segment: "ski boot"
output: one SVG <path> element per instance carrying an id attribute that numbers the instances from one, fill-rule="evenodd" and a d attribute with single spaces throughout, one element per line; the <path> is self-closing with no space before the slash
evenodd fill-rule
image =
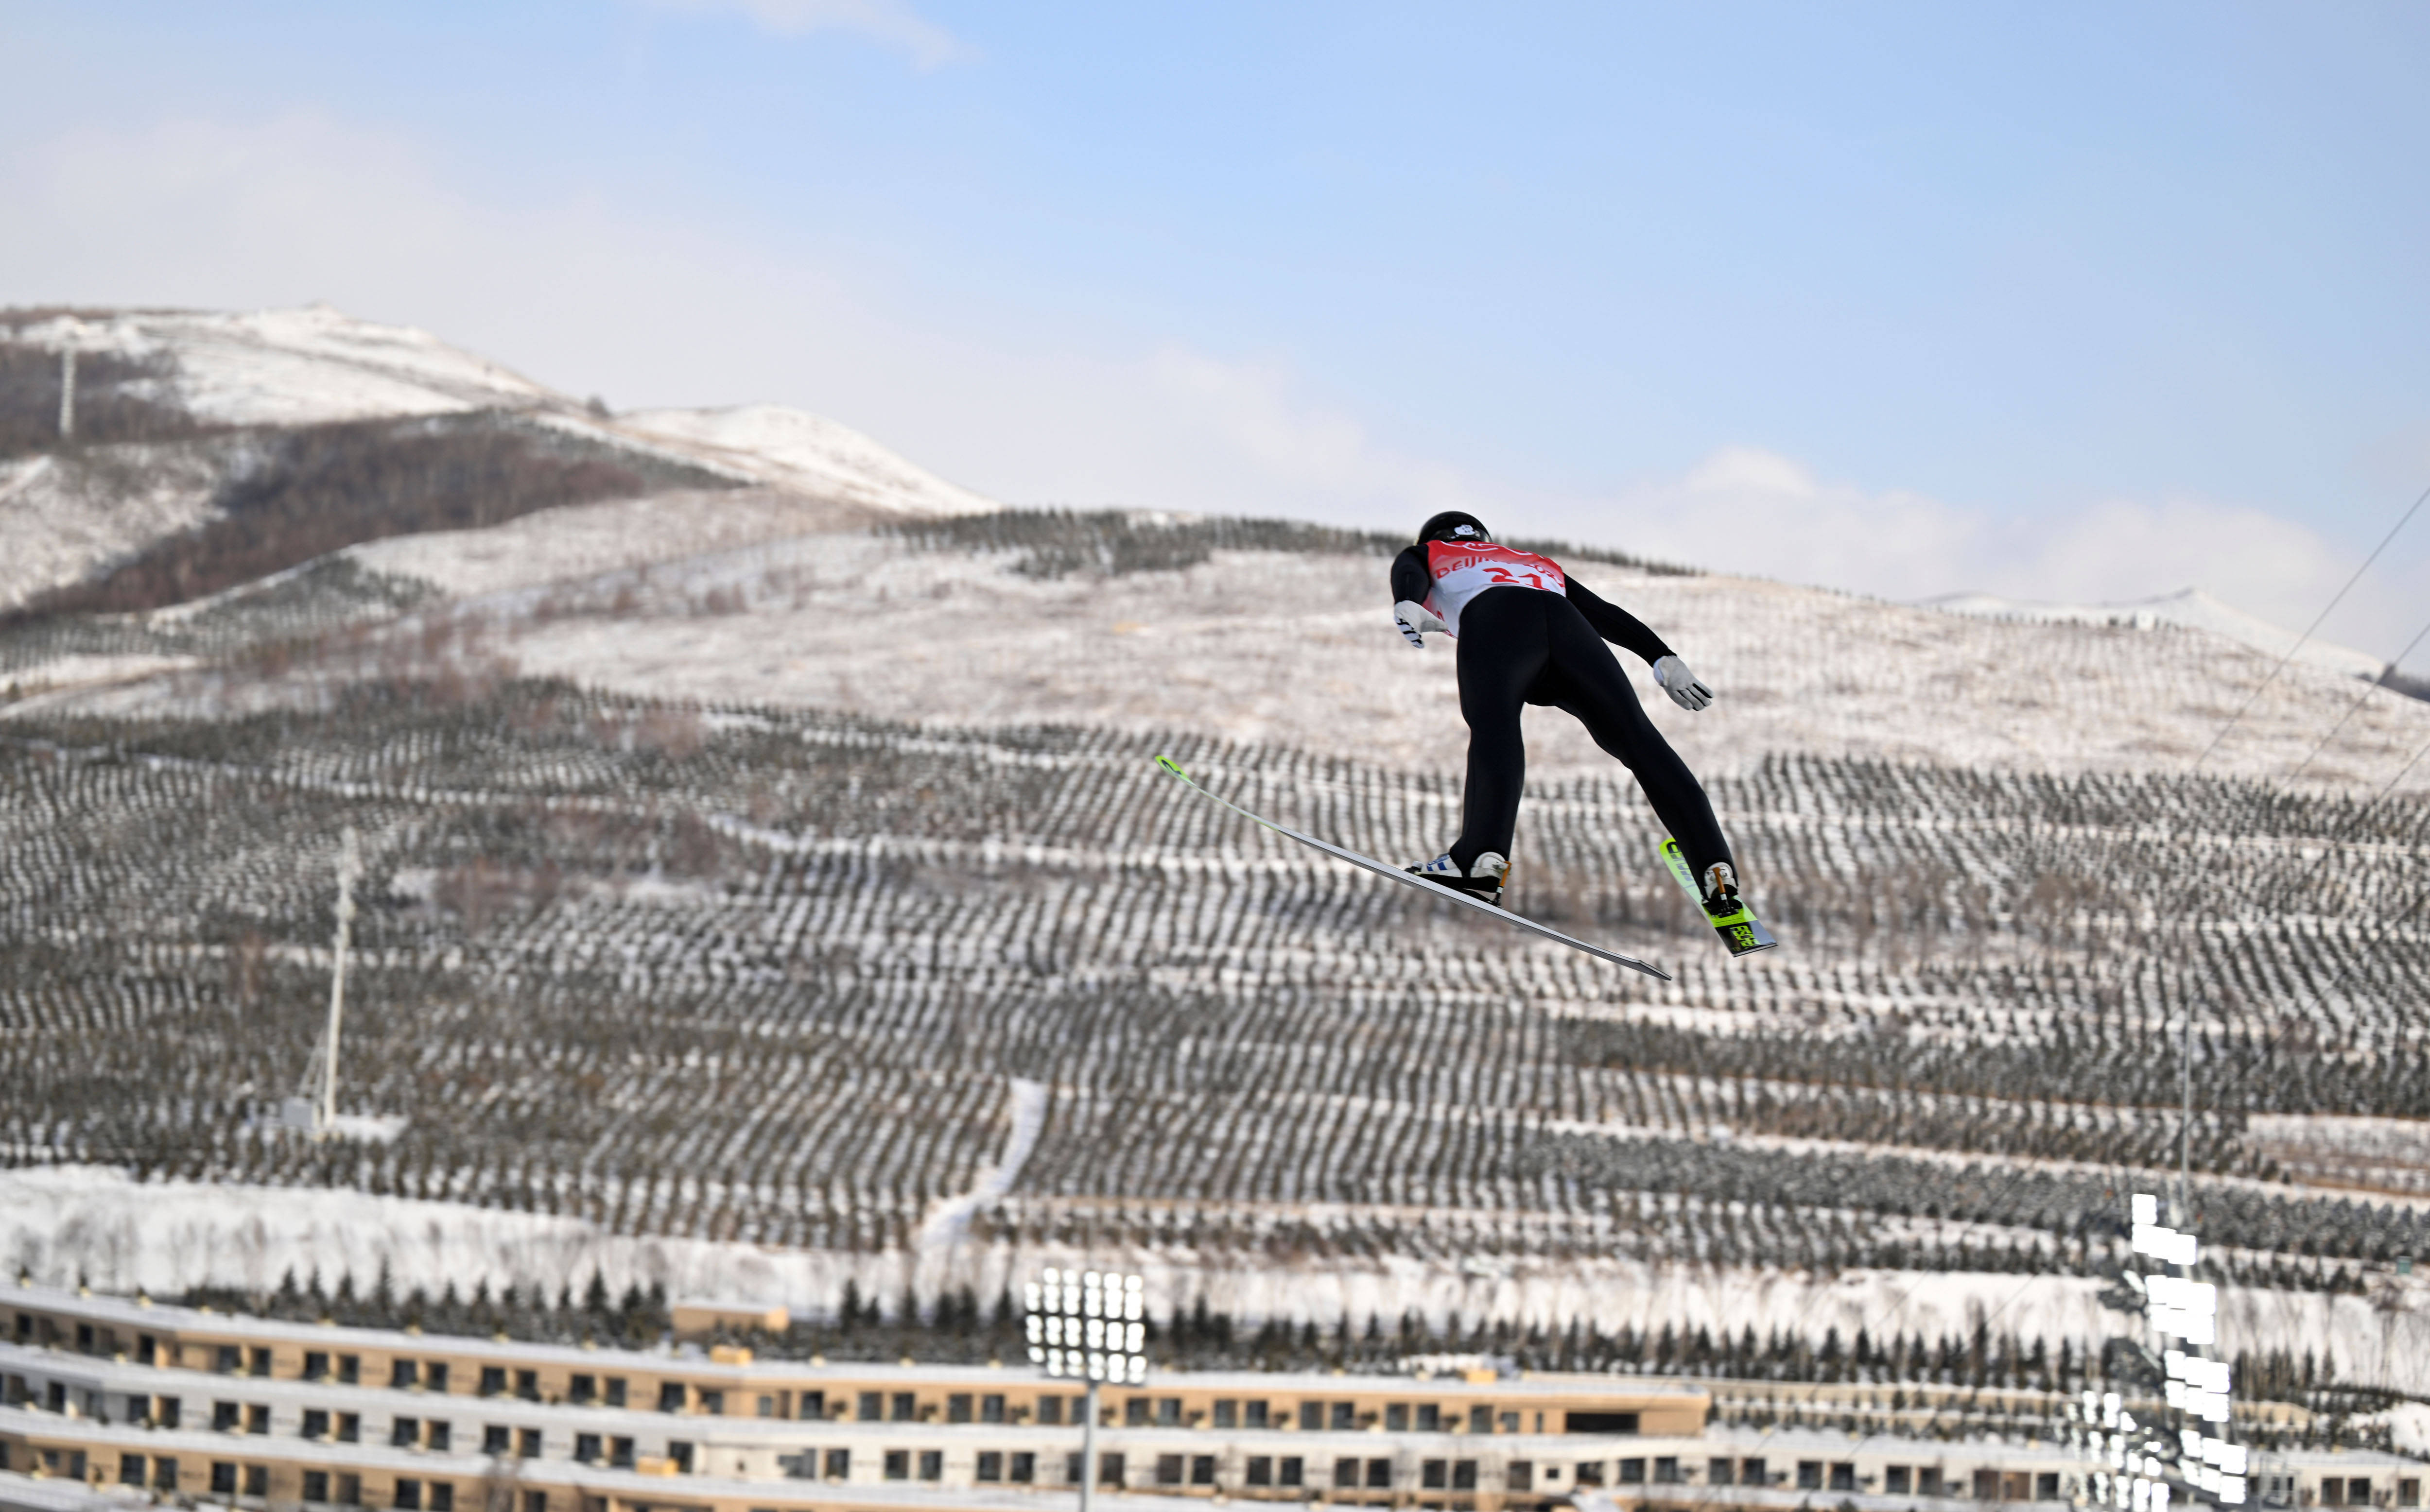
<path id="1" fill-rule="evenodd" d="M 1739 895 L 1734 870 L 1728 861 L 1711 863 L 1701 878 L 1695 874 L 1675 839 L 1666 839 L 1661 849 L 1663 859 L 1678 885 L 1694 901 L 1734 958 L 1778 947 L 1778 941 L 1748 909 Z"/>
<path id="2" fill-rule="evenodd" d="M 1480 855 L 1464 874 L 1447 852 L 1423 865 L 1412 865 L 1404 870 L 1424 880 L 1438 884 L 1497 906 L 1501 906 L 1502 894 L 1508 869 L 1507 859 L 1498 853 L 1489 852 Z"/>

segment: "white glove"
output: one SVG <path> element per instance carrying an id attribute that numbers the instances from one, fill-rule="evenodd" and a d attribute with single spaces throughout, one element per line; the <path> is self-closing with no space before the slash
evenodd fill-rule
<path id="1" fill-rule="evenodd" d="M 1398 628 L 1412 645 L 1423 648 L 1422 632 L 1447 632 L 1447 624 L 1431 611 L 1415 602 L 1403 600 L 1394 605 L 1394 616 Z"/>
<path id="2" fill-rule="evenodd" d="M 1653 666 L 1654 678 L 1682 708 L 1698 712 L 1709 706 L 1714 696 L 1712 690 L 1695 677 L 1681 658 L 1673 654 L 1657 659 Z"/>

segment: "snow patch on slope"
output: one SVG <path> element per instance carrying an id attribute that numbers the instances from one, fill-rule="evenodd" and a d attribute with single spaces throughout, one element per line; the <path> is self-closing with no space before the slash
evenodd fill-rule
<path id="1" fill-rule="evenodd" d="M 988 512 L 1003 507 L 995 501 L 945 481 L 859 433 L 824 417 L 773 404 L 739 407 L 640 411 L 619 417 L 617 429 L 681 443 L 696 455 L 750 470 L 771 482 L 819 497 L 893 514 L 952 514 Z"/>
<path id="2" fill-rule="evenodd" d="M 2297 640 L 2296 634 L 2232 606 L 2199 589 L 2188 589 L 2172 594 L 2110 604 L 2081 605 L 2023 600 L 1979 592 L 1953 594 L 1922 601 L 1921 606 L 1983 618 L 2152 629 L 2163 623 L 2202 630 L 2232 640 L 2274 658 L 2285 656 Z M 2295 663 L 2373 681 L 2386 670 L 2387 662 L 2365 652 L 2318 640 L 2306 641 L 2294 655 Z"/>
<path id="3" fill-rule="evenodd" d="M 20 329 L 19 340 L 55 347 L 73 341 L 82 350 L 173 357 L 178 367 L 175 397 L 198 418 L 229 424 L 295 425 L 393 416 L 429 415 L 489 408 L 573 407 L 573 401 L 503 366 L 445 343 L 427 331 L 356 319 L 323 304 L 301 308 L 241 312 L 126 311 L 93 320 L 60 317 Z"/>

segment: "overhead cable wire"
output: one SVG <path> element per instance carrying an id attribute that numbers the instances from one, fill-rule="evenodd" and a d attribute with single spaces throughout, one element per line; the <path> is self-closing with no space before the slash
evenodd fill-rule
<path id="1" fill-rule="evenodd" d="M 2289 783 L 2301 776 L 2368 700 L 2386 684 L 2386 680 L 2426 638 L 2430 638 L 2430 622 L 2426 623 L 2390 661 L 2380 678 L 2367 681 L 2364 691 L 2352 702 L 2337 723 L 2287 778 Z"/>
<path id="2" fill-rule="evenodd" d="M 2406 510 L 2272 669 L 2222 726 L 2192 766 L 2192 772 L 2198 773 L 2227 735 L 2290 662 L 2389 544 L 2430 498 L 2430 489 L 2425 489 Z"/>

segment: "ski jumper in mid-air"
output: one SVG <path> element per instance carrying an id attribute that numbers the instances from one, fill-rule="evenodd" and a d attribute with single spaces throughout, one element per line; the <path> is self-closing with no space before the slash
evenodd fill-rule
<path id="1" fill-rule="evenodd" d="M 1628 766 L 1674 842 L 1664 847 L 1666 859 L 1736 955 L 1773 944 L 1740 899 L 1734 859 L 1706 794 L 1687 766 L 1648 718 L 1629 679 L 1604 642 L 1615 642 L 1650 662 L 1656 682 L 1686 710 L 1704 710 L 1714 695 L 1650 626 L 1591 592 L 1548 557 L 1501 545 L 1473 515 L 1451 510 L 1432 517 L 1391 566 L 1397 626 L 1414 646 L 1430 631 L 1455 637 L 1460 709 L 1470 730 L 1462 832 L 1444 854 L 1408 872 L 1498 905 L 1508 869 L 1526 762 L 1521 724 L 1523 705 L 1557 707 L 1580 720 L 1601 749 Z"/>

